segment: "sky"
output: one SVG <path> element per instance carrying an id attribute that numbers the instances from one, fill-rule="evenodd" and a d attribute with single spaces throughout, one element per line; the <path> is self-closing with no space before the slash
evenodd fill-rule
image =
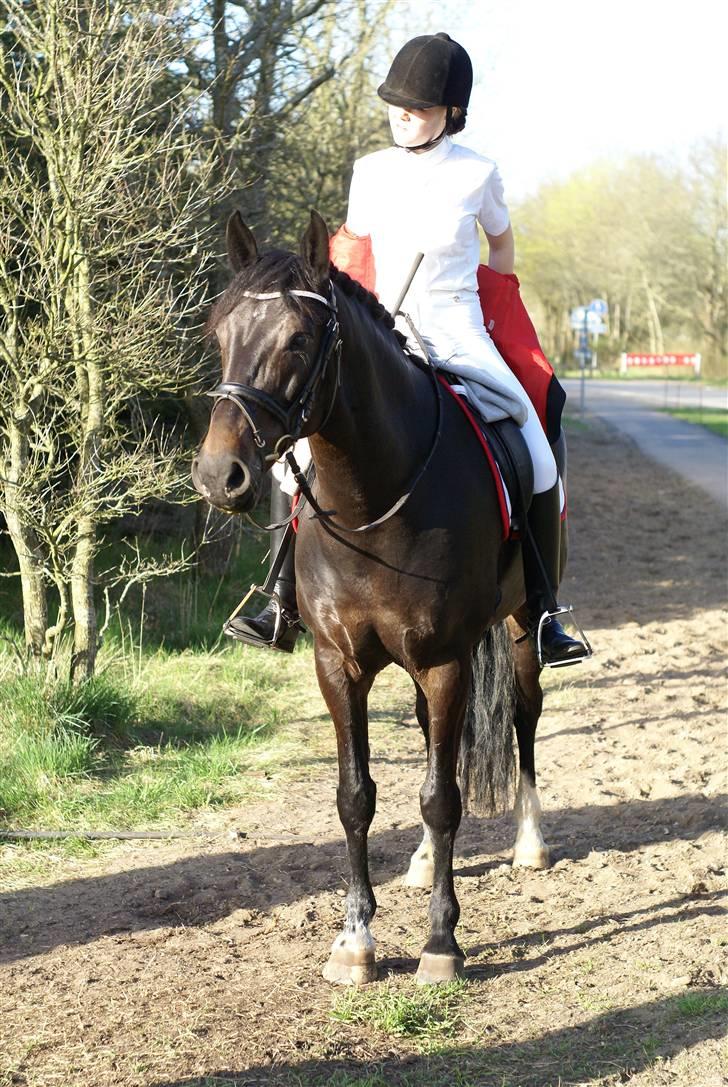
<path id="1" fill-rule="evenodd" d="M 724 0 L 613 0 L 602 4 L 588 0 L 460 0 L 403 0 L 395 4 L 394 48 L 413 35 L 444 30 L 468 49 L 477 75 L 463 141 L 497 162 L 505 183 L 507 199 L 520 199 L 535 192 L 543 182 L 560 179 L 598 159 L 619 159 L 632 152 L 653 152 L 685 159 L 691 147 L 707 136 L 728 133 L 728 3 Z"/>

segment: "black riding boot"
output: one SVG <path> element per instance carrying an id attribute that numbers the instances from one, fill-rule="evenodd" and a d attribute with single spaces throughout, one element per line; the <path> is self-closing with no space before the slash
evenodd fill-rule
<path id="1" fill-rule="evenodd" d="M 292 652 L 300 630 L 296 599 L 295 564 L 295 534 L 290 533 L 288 547 L 274 587 L 275 595 L 257 616 L 249 618 L 237 616 L 226 624 L 224 630 L 229 636 L 253 645 Z M 271 523 L 279 523 L 290 515 L 290 497 L 282 491 L 274 477 L 271 481 L 271 500 L 270 509 Z M 287 527 L 270 530 L 270 564 L 272 567 Z"/>
<path id="2" fill-rule="evenodd" d="M 559 586 L 561 533 L 559 488 L 557 483 L 551 490 L 534 495 L 528 514 L 529 529 L 542 560 L 543 571 L 528 535 L 523 541 L 523 559 L 530 635 L 536 640 L 540 621 L 544 613 L 554 612 L 557 607 L 556 594 Z M 571 637 L 563 628 L 556 617 L 551 616 L 545 620 L 541 629 L 541 661 L 546 665 L 575 663 L 590 655 L 590 650 L 584 643 Z"/>

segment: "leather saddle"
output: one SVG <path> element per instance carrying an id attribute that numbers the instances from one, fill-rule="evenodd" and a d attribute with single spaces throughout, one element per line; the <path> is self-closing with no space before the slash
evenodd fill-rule
<path id="1" fill-rule="evenodd" d="M 479 424 L 501 472 L 505 486 L 510 497 L 512 509 L 512 535 L 519 534 L 523 531 L 523 521 L 530 507 L 533 496 L 534 478 L 532 461 L 521 429 L 512 418 L 489 423 L 479 420 Z M 561 479 L 565 486 L 566 472 L 566 445 L 563 429 L 556 441 L 551 446 Z"/>

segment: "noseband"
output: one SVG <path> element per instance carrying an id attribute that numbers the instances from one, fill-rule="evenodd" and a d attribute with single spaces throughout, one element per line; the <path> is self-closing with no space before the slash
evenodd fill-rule
<path id="1" fill-rule="evenodd" d="M 331 415 L 339 385 L 342 343 L 339 332 L 336 297 L 331 283 L 329 283 L 329 298 L 311 291 L 295 290 L 265 293 L 242 292 L 243 296 L 260 301 L 268 301 L 289 295 L 313 299 L 327 307 L 329 314 L 318 352 L 310 372 L 302 388 L 293 400 L 281 402 L 269 394 L 252 386 L 234 382 L 223 382 L 207 393 L 217 403 L 222 400 L 230 400 L 241 411 L 251 429 L 256 446 L 262 451 L 266 449 L 266 444 L 255 423 L 247 404 L 258 404 L 284 426 L 285 432 L 278 440 L 273 451 L 262 455 L 265 463 L 273 463 L 295 444 L 311 414 L 317 394 L 327 376 L 330 362 L 333 357 L 336 368 L 336 377 L 328 410 L 319 429 L 325 425 Z"/>

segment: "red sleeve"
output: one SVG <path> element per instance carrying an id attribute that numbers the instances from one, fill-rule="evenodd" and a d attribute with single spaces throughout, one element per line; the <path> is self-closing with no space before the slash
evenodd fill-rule
<path id="1" fill-rule="evenodd" d="M 345 272 L 353 279 L 369 290 L 375 293 L 376 276 L 370 235 L 358 236 L 349 232 L 343 224 L 330 240 L 330 260 L 339 269 Z"/>

